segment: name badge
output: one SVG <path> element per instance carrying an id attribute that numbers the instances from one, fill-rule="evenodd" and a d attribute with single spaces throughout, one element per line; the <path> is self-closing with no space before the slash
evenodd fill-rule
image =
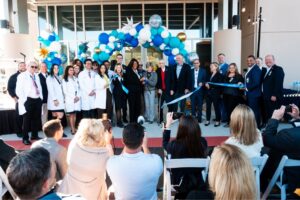
<path id="1" fill-rule="evenodd" d="M 246 82 L 249 83 L 249 78 L 248 79 L 247 77 Z"/>
<path id="2" fill-rule="evenodd" d="M 269 76 L 271 76 L 272 72 L 271 70 L 268 75 Z"/>

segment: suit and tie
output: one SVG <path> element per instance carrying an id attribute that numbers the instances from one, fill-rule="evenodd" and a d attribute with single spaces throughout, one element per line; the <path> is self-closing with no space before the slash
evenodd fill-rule
<path id="1" fill-rule="evenodd" d="M 190 83 L 189 90 L 192 91 L 193 91 L 200 86 L 201 83 L 203 87 L 192 95 L 191 96 L 192 115 L 195 116 L 196 116 L 196 108 L 198 109 L 197 116 L 199 122 L 203 121 L 202 120 L 202 109 L 204 94 L 204 86 L 207 79 L 206 70 L 200 67 L 199 69 L 193 68 L 190 73 Z"/>
<path id="2" fill-rule="evenodd" d="M 245 75 L 245 82 L 246 92 L 247 102 L 248 106 L 252 109 L 255 115 L 256 121 L 258 127 L 260 124 L 260 109 L 259 102 L 261 95 L 261 74 L 262 74 L 261 70 L 258 65 L 253 65 L 252 67 L 248 69 L 247 73 Z"/>
<path id="3" fill-rule="evenodd" d="M 284 75 L 285 75 L 283 70 L 281 66 L 274 65 L 273 66 L 264 70 L 263 69 L 262 78 L 262 87 L 263 93 L 264 107 L 266 116 L 266 119 L 270 119 L 274 110 L 279 108 L 281 104 L 281 102 L 283 95 L 283 87 Z M 271 98 L 272 96 L 276 97 L 276 101 L 272 101 Z"/>

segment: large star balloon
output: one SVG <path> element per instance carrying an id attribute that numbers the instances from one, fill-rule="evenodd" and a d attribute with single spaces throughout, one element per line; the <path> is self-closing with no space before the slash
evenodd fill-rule
<path id="1" fill-rule="evenodd" d="M 122 27 L 122 31 L 125 33 L 128 33 L 131 29 L 135 28 L 139 23 L 140 25 L 140 22 L 134 24 L 133 21 L 133 17 L 131 16 L 130 20 L 128 17 L 127 19 L 127 23 L 123 23 L 124 27 Z"/>

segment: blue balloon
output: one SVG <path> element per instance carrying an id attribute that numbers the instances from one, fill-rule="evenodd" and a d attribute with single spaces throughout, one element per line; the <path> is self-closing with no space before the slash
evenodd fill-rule
<path id="1" fill-rule="evenodd" d="M 167 45 L 169 44 L 170 38 L 168 37 L 163 39 L 164 40 L 163 43 Z"/>
<path id="2" fill-rule="evenodd" d="M 54 58 L 51 60 L 52 64 L 57 64 L 58 66 L 62 64 L 62 62 L 60 58 L 54 57 L 56 58 Z"/>
<path id="3" fill-rule="evenodd" d="M 181 49 L 180 51 L 180 55 L 181 54 L 185 57 L 186 57 L 188 53 L 185 49 Z"/>
<path id="4" fill-rule="evenodd" d="M 128 33 L 126 34 L 125 35 L 125 40 L 126 42 L 130 43 L 133 37 Z"/>
<path id="5" fill-rule="evenodd" d="M 49 46 L 51 42 L 48 40 L 46 40 L 40 36 L 38 37 L 38 41 L 45 45 L 47 48 Z"/>
<path id="6" fill-rule="evenodd" d="M 108 60 L 109 60 L 109 56 L 110 57 L 108 53 L 101 51 L 103 52 L 100 52 L 99 56 L 99 60 L 103 61 Z"/>
<path id="7" fill-rule="evenodd" d="M 183 50 L 185 46 L 184 43 L 181 42 L 179 46 L 180 51 L 182 48 Z"/>
<path id="8" fill-rule="evenodd" d="M 142 46 L 145 48 L 149 48 L 150 47 L 150 43 L 149 42 L 145 42 Z"/>
<path id="9" fill-rule="evenodd" d="M 159 27 L 157 31 L 158 33 L 159 34 L 160 34 L 165 30 L 161 27 Z"/>
<path id="10" fill-rule="evenodd" d="M 119 32 L 118 35 L 118 39 L 121 40 L 125 40 L 125 34 L 123 32 Z"/>
<path id="11" fill-rule="evenodd" d="M 55 36 L 53 35 L 49 35 L 48 40 L 51 41 L 51 42 L 56 40 Z"/>
<path id="12" fill-rule="evenodd" d="M 155 35 L 155 36 L 153 40 L 153 44 L 158 47 L 159 46 L 164 42 L 164 39 L 160 36 L 162 35 L 159 34 Z"/>
<path id="13" fill-rule="evenodd" d="M 168 58 L 169 66 L 171 65 L 175 65 L 176 64 L 175 57 L 174 55 L 170 55 Z"/>
<path id="14" fill-rule="evenodd" d="M 144 27 L 142 23 L 139 23 L 135 28 L 138 33 L 141 29 L 145 28 Z"/>
<path id="15" fill-rule="evenodd" d="M 123 44 L 122 43 L 118 43 L 114 46 L 116 46 L 115 49 L 117 51 L 121 51 L 123 48 Z"/>
<path id="16" fill-rule="evenodd" d="M 137 47 L 139 43 L 138 39 L 134 38 L 131 40 L 131 46 L 133 47 Z"/>
<path id="17" fill-rule="evenodd" d="M 164 48 L 166 49 L 162 52 L 167 56 L 171 56 L 172 54 L 172 50 L 169 48 Z"/>
<path id="18" fill-rule="evenodd" d="M 99 55 L 100 54 L 97 53 L 93 54 L 93 59 L 94 61 L 98 61 L 99 57 Z"/>
<path id="19" fill-rule="evenodd" d="M 170 47 L 173 48 L 179 48 L 180 44 L 180 40 L 176 37 L 171 37 L 169 43 Z"/>
<path id="20" fill-rule="evenodd" d="M 117 30 L 113 30 L 110 34 L 112 36 L 116 37 L 117 38 L 119 33 L 118 32 Z"/>
<path id="21" fill-rule="evenodd" d="M 102 44 L 107 44 L 109 41 L 109 35 L 106 33 L 101 33 L 98 38 L 98 39 L 101 45 Z"/>
<path id="22" fill-rule="evenodd" d="M 157 34 L 158 34 L 158 32 L 156 28 L 151 28 L 151 35 L 153 36 Z"/>
<path id="23" fill-rule="evenodd" d="M 48 55 L 48 57 L 52 59 L 55 58 L 55 54 L 57 54 L 57 52 L 49 52 Z"/>

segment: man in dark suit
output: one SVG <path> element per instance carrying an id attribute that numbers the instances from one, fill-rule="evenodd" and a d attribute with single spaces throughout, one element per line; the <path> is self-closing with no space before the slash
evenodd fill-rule
<path id="1" fill-rule="evenodd" d="M 245 75 L 245 86 L 247 101 L 248 106 L 252 109 L 255 115 L 256 120 L 258 128 L 260 125 L 260 108 L 259 104 L 261 95 L 261 69 L 255 63 L 255 58 L 253 55 L 249 55 L 247 59 L 248 70 Z"/>
<path id="2" fill-rule="evenodd" d="M 41 117 L 42 126 L 48 119 L 48 111 L 47 106 L 48 92 L 47 88 L 46 79 L 48 76 L 47 67 L 46 63 L 42 62 L 40 65 L 40 71 L 39 76 L 42 89 L 43 98 L 42 103 L 42 119 Z"/>
<path id="3" fill-rule="evenodd" d="M 219 53 L 217 57 L 218 58 L 219 70 L 221 74 L 225 77 L 227 73 L 229 65 L 226 62 L 226 57 L 224 53 Z M 225 104 L 224 105 L 224 101 L 222 98 L 220 106 L 221 110 L 221 118 L 222 122 L 229 122 L 228 115 L 226 111 Z"/>
<path id="4" fill-rule="evenodd" d="M 175 94 L 174 98 L 178 98 L 189 92 L 189 83 L 190 67 L 188 64 L 184 63 L 183 58 L 184 57 L 180 54 L 179 54 L 177 55 L 176 56 L 176 63 L 178 63 L 174 66 L 173 67 L 173 74 L 175 90 Z M 180 112 L 184 112 L 185 108 L 185 104 L 186 100 L 185 99 L 179 102 L 180 106 Z M 173 112 L 177 112 L 178 104 L 175 104 L 173 107 Z M 171 93 L 172 95 L 172 90 Z"/>
<path id="5" fill-rule="evenodd" d="M 300 127 L 298 127 L 283 129 L 277 132 L 279 122 L 283 117 L 285 113 L 285 106 L 281 106 L 281 108 L 277 110 L 274 110 L 272 117 L 268 122 L 266 128 L 262 134 L 263 138 L 263 142 L 266 147 L 270 148 L 269 157 L 260 177 L 261 177 L 261 186 L 263 190 L 267 187 L 269 178 L 270 180 L 274 174 L 283 155 L 287 155 L 289 158 L 296 159 L 300 160 Z M 288 185 L 287 191 L 291 192 L 300 187 L 300 167 L 293 168 L 286 168 L 284 173 L 285 177 L 284 178 Z M 292 105 L 292 112 L 288 114 L 295 120 L 300 120 L 299 109 L 296 105 Z"/>
<path id="6" fill-rule="evenodd" d="M 266 70 L 263 70 L 262 77 L 262 85 L 263 95 L 264 107 L 266 116 L 265 117 L 266 119 L 270 119 L 274 110 L 279 108 L 281 104 L 281 102 L 283 95 L 283 87 L 284 75 L 285 75 L 283 70 L 282 67 L 278 66 L 275 64 L 275 60 L 273 55 L 267 55 L 265 58 L 265 63 L 267 67 Z"/>
<path id="7" fill-rule="evenodd" d="M 10 96 L 15 100 L 16 104 L 15 108 L 16 112 L 16 119 L 18 128 L 17 132 L 17 136 L 21 137 L 22 129 L 22 122 L 23 124 L 22 116 L 19 115 L 18 108 L 18 97 L 16 94 L 16 84 L 18 75 L 23 72 L 26 71 L 26 65 L 24 62 L 20 62 L 18 65 L 18 71 L 9 78 L 8 83 L 7 89 Z"/>
<path id="8" fill-rule="evenodd" d="M 202 121 L 202 109 L 204 94 L 204 87 L 203 87 L 207 79 L 206 70 L 199 66 L 201 65 L 201 64 L 199 59 L 195 59 L 193 62 L 193 67 L 190 74 L 190 88 L 189 86 L 190 91 L 194 91 L 196 88 L 201 87 L 201 89 L 192 95 L 191 96 L 192 115 L 195 116 L 196 116 L 196 108 L 197 110 L 197 118 L 199 123 L 203 122 Z"/>
<path id="9" fill-rule="evenodd" d="M 156 72 L 158 78 L 156 87 L 158 90 L 158 92 L 160 100 L 160 107 L 162 106 L 164 102 L 168 103 L 169 102 L 172 100 L 172 96 L 170 90 L 174 91 L 174 82 L 170 79 L 172 79 L 172 70 L 171 72 L 168 66 L 165 66 L 165 64 L 164 60 L 160 60 L 158 64 L 159 66 L 159 67 Z M 160 124 L 163 120 L 163 109 L 160 108 Z M 169 113 L 171 111 L 172 107 L 173 106 L 168 106 Z"/>

